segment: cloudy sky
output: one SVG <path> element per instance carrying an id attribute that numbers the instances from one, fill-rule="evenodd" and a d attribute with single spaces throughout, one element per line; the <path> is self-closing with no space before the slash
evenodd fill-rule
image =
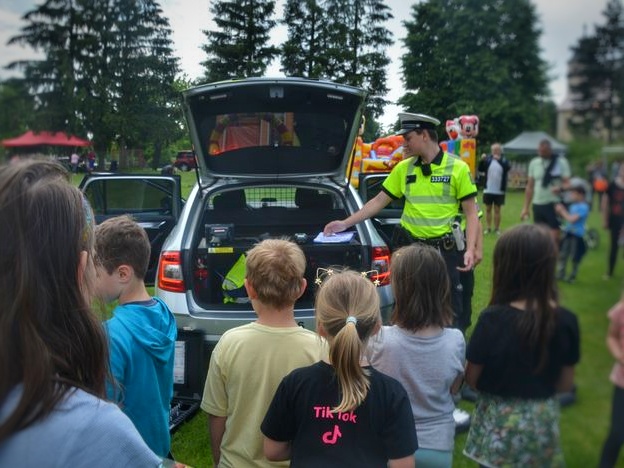
<path id="1" fill-rule="evenodd" d="M 575 44 L 585 31 L 592 33 L 595 25 L 604 23 L 602 13 L 608 0 L 532 0 L 536 7 L 543 33 L 541 39 L 542 56 L 551 66 L 551 89 L 554 101 L 558 104 L 564 99 L 567 87 L 566 82 L 566 65 L 571 55 L 570 47 Z M 173 32 L 173 40 L 183 71 L 192 79 L 202 74 L 200 63 L 206 58 L 199 46 L 206 41 L 202 30 L 212 28 L 209 6 L 210 0 L 160 0 L 165 14 L 169 19 Z M 24 24 L 21 20 L 22 15 L 33 8 L 37 2 L 32 0 L 0 0 L 0 77 L 4 78 L 10 75 L 3 67 L 14 60 L 33 56 L 33 51 L 17 46 L 7 46 L 8 38 L 18 33 Z M 395 46 L 388 51 L 392 62 L 388 70 L 390 93 L 387 98 L 393 102 L 404 93 L 400 76 L 400 57 L 404 52 L 401 39 L 406 35 L 402 24 L 404 20 L 411 19 L 411 5 L 417 3 L 406 0 L 389 0 L 385 2 L 391 7 L 394 17 L 388 26 L 394 32 Z M 395 121 L 397 112 L 401 110 L 397 106 L 389 105 L 381 122 L 387 125 Z M 285 38 L 285 29 L 279 26 L 274 32 L 274 43 L 279 43 Z M 270 75 L 279 75 L 279 66 L 275 62 L 270 69 Z M 281 17 L 283 1 L 277 0 L 277 15 Z"/>

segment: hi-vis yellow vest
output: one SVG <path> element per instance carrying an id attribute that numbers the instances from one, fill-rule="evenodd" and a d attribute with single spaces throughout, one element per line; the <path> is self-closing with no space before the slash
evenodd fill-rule
<path id="1" fill-rule="evenodd" d="M 472 180 L 468 165 L 458 157 L 441 151 L 431 163 L 431 175 L 424 175 L 420 165 L 420 158 L 412 157 L 398 163 L 383 183 L 383 190 L 393 198 L 399 198 L 405 195 L 405 205 L 400 222 L 402 226 L 416 238 L 430 239 L 439 237 L 451 232 L 451 224 L 454 218 L 458 215 L 461 201 L 477 195 L 477 189 Z"/>

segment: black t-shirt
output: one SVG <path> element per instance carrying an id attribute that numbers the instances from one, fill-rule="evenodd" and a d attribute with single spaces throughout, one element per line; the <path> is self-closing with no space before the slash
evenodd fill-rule
<path id="1" fill-rule="evenodd" d="M 412 411 L 406 391 L 398 381 L 369 367 L 370 375 L 370 389 L 363 403 L 354 411 L 342 414 L 329 411 L 339 403 L 339 385 L 333 367 L 322 361 L 314 365 L 294 370 L 284 378 L 278 388 L 261 426 L 264 436 L 277 441 L 292 441 L 291 467 L 387 467 L 388 460 L 406 457 L 415 452 L 418 446 Z"/>
<path id="2" fill-rule="evenodd" d="M 610 222 L 614 222 L 616 225 L 609 227 L 619 227 L 624 219 L 624 188 L 620 187 L 613 181 L 609 183 L 606 193 L 608 197 L 609 203 L 608 213 Z"/>
<path id="3" fill-rule="evenodd" d="M 466 356 L 469 362 L 484 366 L 477 383 L 477 389 L 496 396 L 538 399 L 548 398 L 556 394 L 555 386 L 563 367 L 575 365 L 580 360 L 580 336 L 577 318 L 573 313 L 562 307 L 558 307 L 556 325 L 548 347 L 548 362 L 539 373 L 534 372 L 538 364 L 537 350 L 531 348 L 523 342 L 518 332 L 517 319 L 523 311 L 507 305 L 499 305 L 486 308 L 481 314 L 468 344 Z"/>

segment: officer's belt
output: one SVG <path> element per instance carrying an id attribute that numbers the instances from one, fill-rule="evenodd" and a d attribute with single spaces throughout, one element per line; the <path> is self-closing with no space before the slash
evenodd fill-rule
<path id="1" fill-rule="evenodd" d="M 431 246 L 440 250 L 452 250 L 456 248 L 455 241 L 453 235 L 449 233 L 443 236 L 438 237 L 434 238 L 420 238 L 410 235 L 414 243 L 419 243 Z"/>

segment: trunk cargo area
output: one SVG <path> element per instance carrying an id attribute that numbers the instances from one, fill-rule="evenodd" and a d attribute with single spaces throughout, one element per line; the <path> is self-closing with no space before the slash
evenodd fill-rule
<path id="1" fill-rule="evenodd" d="M 300 194 L 303 190 L 290 188 L 293 195 L 265 196 L 245 203 L 240 200 L 242 190 L 227 192 L 216 196 L 205 211 L 197 233 L 193 258 L 193 291 L 196 302 L 207 308 L 250 308 L 242 283 L 245 275 L 243 255 L 257 243 L 268 238 L 287 238 L 298 243 L 306 256 L 306 270 L 305 275 L 308 285 L 306 291 L 298 302 L 299 306 L 312 306 L 316 289 L 315 281 L 320 269 L 336 268 L 341 269 L 347 267 L 356 271 L 370 270 L 371 260 L 370 248 L 362 245 L 356 231 L 352 240 L 345 243 L 318 243 L 313 241 L 328 221 L 346 218 L 346 210 L 333 208 L 336 203 L 328 194 L 314 194 L 307 202 Z M 230 198 L 227 203 L 218 197 Z"/>

